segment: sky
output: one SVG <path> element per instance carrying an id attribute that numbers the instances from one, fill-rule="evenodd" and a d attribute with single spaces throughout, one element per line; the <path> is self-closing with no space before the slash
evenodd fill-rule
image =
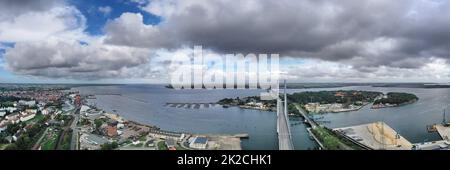
<path id="1" fill-rule="evenodd" d="M 3 0 L 0 3 L 0 83 L 167 83 L 171 71 L 170 58 L 179 53 L 190 54 L 195 46 L 202 46 L 204 50 L 220 55 L 240 53 L 244 54 L 253 53 L 280 54 L 282 71 L 286 73 L 290 82 L 431 82 L 450 83 L 450 2 L 443 0 L 343 0 L 337 1 L 315 0 L 279 0 L 275 1 L 255 0 L 236 1 L 232 0 L 199 0 L 191 1 L 169 0 Z"/>

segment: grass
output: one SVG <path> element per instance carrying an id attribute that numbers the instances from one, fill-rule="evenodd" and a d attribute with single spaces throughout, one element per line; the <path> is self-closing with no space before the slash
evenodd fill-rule
<path id="1" fill-rule="evenodd" d="M 165 145 L 165 141 L 160 141 L 157 143 L 158 149 L 159 150 L 168 150 L 167 146 Z"/>
<path id="2" fill-rule="evenodd" d="M 323 149 L 334 150 L 361 150 L 365 149 L 361 147 L 349 140 L 342 136 L 335 133 L 330 130 L 323 127 L 318 127 L 314 129 L 312 129 L 312 131 L 317 138 L 321 141 L 325 148 Z"/>
<path id="3" fill-rule="evenodd" d="M 187 150 L 183 147 L 182 147 L 178 144 L 175 146 L 176 150 Z"/>
<path id="4" fill-rule="evenodd" d="M 0 150 L 4 150 L 9 144 L 0 144 Z"/>
<path id="5" fill-rule="evenodd" d="M 70 150 L 71 140 L 72 136 L 72 132 L 66 132 L 64 137 L 63 138 L 63 142 L 60 147 L 59 149 L 64 150 Z"/>
<path id="6" fill-rule="evenodd" d="M 144 135 L 140 137 L 139 140 L 139 141 L 144 142 L 147 140 L 147 136 L 145 135 Z"/>
<path id="7" fill-rule="evenodd" d="M 354 148 L 349 146 L 345 143 L 338 137 L 335 135 L 330 131 L 322 127 L 318 127 L 312 130 L 315 136 L 321 141 L 325 148 L 323 149 L 332 150 L 353 150 Z"/>
<path id="8" fill-rule="evenodd" d="M 339 140 L 335 137 L 331 135 L 322 128 L 321 127 L 317 127 L 319 128 L 313 129 L 314 136 L 315 135 L 316 135 L 320 141 L 321 141 L 325 148 L 325 149 L 334 150 L 340 150 L 339 144 Z"/>
<path id="9" fill-rule="evenodd" d="M 58 130 L 49 130 L 43 139 L 41 143 L 41 149 L 44 150 L 54 150 L 56 146 L 56 143 L 58 139 L 58 134 L 61 132 Z"/>

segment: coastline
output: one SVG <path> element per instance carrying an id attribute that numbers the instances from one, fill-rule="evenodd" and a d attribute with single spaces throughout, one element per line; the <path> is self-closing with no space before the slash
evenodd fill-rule
<path id="1" fill-rule="evenodd" d="M 114 117 L 115 120 L 120 120 L 123 122 L 128 122 L 125 124 L 133 124 L 138 126 L 145 127 L 149 129 L 148 135 L 153 137 L 156 139 L 164 141 L 167 143 L 166 139 L 170 139 L 176 141 L 177 146 L 178 149 L 199 150 L 242 150 L 242 139 L 248 139 L 250 135 L 246 133 L 232 134 L 203 134 L 188 132 L 181 132 L 164 130 L 157 126 L 149 124 L 134 120 L 126 119 L 119 113 L 111 113 L 106 111 L 102 108 L 97 108 L 99 107 L 89 105 L 89 107 L 99 111 L 102 116 L 110 117 Z M 190 143 L 198 137 L 203 137 L 207 139 L 207 144 L 205 144 L 205 148 L 191 148 Z M 127 147 L 119 147 L 118 149 L 131 149 L 134 147 Z M 172 148 L 166 147 L 170 150 Z"/>

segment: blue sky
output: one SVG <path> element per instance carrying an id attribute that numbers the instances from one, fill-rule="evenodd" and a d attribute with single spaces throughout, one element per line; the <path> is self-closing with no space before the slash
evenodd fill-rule
<path id="1" fill-rule="evenodd" d="M 77 7 L 87 19 L 87 23 L 88 27 L 85 31 L 92 35 L 99 35 L 103 34 L 103 28 L 106 22 L 111 19 L 118 18 L 123 13 L 128 12 L 135 13 L 139 13 L 143 15 L 145 24 L 157 25 L 162 19 L 159 17 L 143 11 L 141 9 L 137 3 L 131 2 L 124 0 L 91 0 L 87 1 L 73 0 L 69 0 L 68 2 L 73 5 Z M 110 13 L 106 15 L 97 9 L 101 7 L 109 7 L 112 9 Z"/>

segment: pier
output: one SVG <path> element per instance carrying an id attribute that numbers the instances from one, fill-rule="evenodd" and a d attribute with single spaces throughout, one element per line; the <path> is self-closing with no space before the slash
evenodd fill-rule
<path id="1" fill-rule="evenodd" d="M 216 106 L 217 103 L 166 103 L 165 106 L 168 107 L 180 108 L 193 109 L 207 108 Z"/>
<path id="2" fill-rule="evenodd" d="M 358 143 L 363 144 L 360 146 L 366 146 L 371 149 L 382 150 L 410 150 L 413 148 L 413 144 L 403 137 L 397 132 L 383 122 L 376 122 L 372 123 L 354 126 L 333 129 L 333 131 L 340 133 L 346 137 L 346 138 L 351 139 L 354 143 Z"/>
<path id="3" fill-rule="evenodd" d="M 450 126 L 445 126 L 441 124 L 437 124 L 436 126 L 435 124 L 435 127 L 438 133 L 444 141 L 445 140 L 449 140 L 450 132 Z"/>

